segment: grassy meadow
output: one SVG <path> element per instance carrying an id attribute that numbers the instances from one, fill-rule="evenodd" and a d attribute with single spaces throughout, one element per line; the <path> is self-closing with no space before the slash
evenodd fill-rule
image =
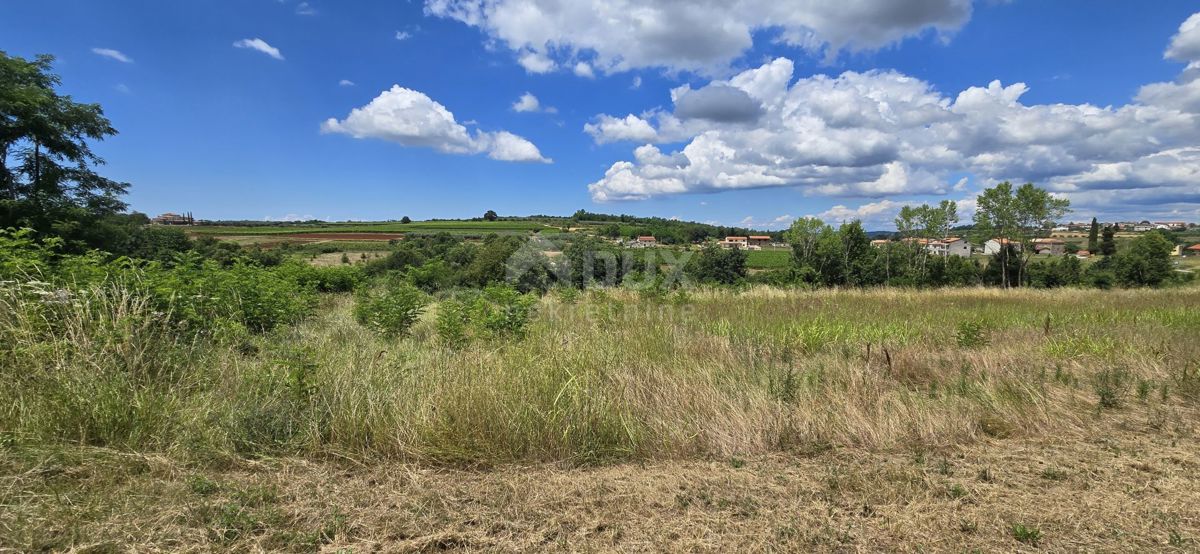
<path id="1" fill-rule="evenodd" d="M 324 295 L 315 316 L 293 327 L 231 341 L 167 341 L 154 326 L 134 325 L 148 305 L 107 288 L 65 308 L 61 341 L 21 344 L 22 332 L 38 325 L 4 303 L 7 336 L 15 338 L 4 364 L 0 498 L 0 544 L 17 550 L 76 547 L 82 544 L 140 544 L 145 549 L 314 549 L 367 543 L 404 550 L 446 547 L 525 549 L 544 539 L 603 549 L 719 549 L 728 547 L 885 548 L 921 544 L 921 525 L 893 532 L 851 523 L 861 516 L 832 513 L 821 523 L 788 520 L 781 493 L 799 494 L 817 482 L 826 506 L 866 502 L 851 510 L 899 510 L 918 497 L 938 520 L 963 528 L 938 538 L 940 547 L 1024 548 L 1039 543 L 1072 549 L 1106 544 L 1040 508 L 1036 497 L 1057 486 L 1044 506 L 1064 505 L 1092 479 L 1120 481 L 1132 463 L 1165 480 L 1136 494 L 1157 522 L 1124 522 L 1130 514 L 1109 506 L 1091 515 L 1120 528 L 1127 545 L 1191 544 L 1200 534 L 1195 426 L 1200 414 L 1200 288 L 1114 291 L 989 289 L 828 291 L 702 289 L 660 297 L 618 289 L 546 295 L 523 339 L 448 344 L 437 335 L 435 304 L 405 338 L 384 338 L 354 322 L 349 295 Z M 714 510 L 723 524 L 764 536 L 729 535 L 693 543 L 670 524 L 645 529 L 604 507 L 626 529 L 617 533 L 585 518 L 594 495 L 573 498 L 545 487 L 565 483 L 628 492 L 629 510 L 646 510 L 645 502 L 666 502 L 685 528 Z M 382 483 L 411 503 L 444 493 L 458 496 L 392 515 L 398 534 L 368 522 L 382 497 L 368 483 Z M 1036 467 L 1055 451 L 1030 488 L 1012 488 L 1007 499 L 988 472 L 1011 466 Z M 548 537 L 534 510 L 537 506 L 573 514 L 575 525 L 599 525 L 575 542 L 564 528 Z M 510 530 L 465 529 L 452 516 L 456 505 Z M 513 504 L 471 503 L 518 481 L 531 490 L 503 492 Z M 629 483 L 652 474 L 669 474 L 674 492 Z M 135 495 L 142 504 L 110 503 L 95 491 Z M 1112 456 L 1125 456 L 1117 473 L 1088 464 L 1110 464 Z M 1122 485 L 1106 486 L 1103 503 L 1121 497 Z M 1003 518 L 983 509 L 993 503 L 1007 506 Z M 302 480 L 320 496 L 296 488 Z"/>

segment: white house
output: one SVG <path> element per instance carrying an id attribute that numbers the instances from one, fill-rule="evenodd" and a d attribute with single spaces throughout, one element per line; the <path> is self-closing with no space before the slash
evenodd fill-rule
<path id="1" fill-rule="evenodd" d="M 1004 245 L 1008 245 L 1011 242 L 1014 247 L 1018 252 L 1021 251 L 1021 244 L 1005 238 L 993 238 L 985 242 L 983 246 L 983 253 L 986 255 L 991 255 L 1000 253 Z"/>
<path id="2" fill-rule="evenodd" d="M 943 246 L 946 256 L 956 256 L 968 258 L 971 256 L 972 250 L 971 244 L 965 239 L 957 237 L 948 237 L 939 241 Z"/>
<path id="3" fill-rule="evenodd" d="M 948 237 L 943 239 L 936 239 L 912 238 L 903 239 L 903 242 L 913 243 L 921 245 L 929 252 L 935 255 L 942 256 L 949 256 L 970 257 L 971 253 L 971 246 L 969 242 L 962 238 L 956 237 Z"/>
<path id="4" fill-rule="evenodd" d="M 748 247 L 749 243 L 748 237 L 744 236 L 728 236 L 722 241 L 717 242 L 721 247 L 726 248 L 743 249 Z"/>

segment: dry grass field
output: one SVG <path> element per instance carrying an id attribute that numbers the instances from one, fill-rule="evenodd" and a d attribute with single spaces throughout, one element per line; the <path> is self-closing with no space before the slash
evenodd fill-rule
<path id="1" fill-rule="evenodd" d="M 621 551 L 879 551 L 1113 551 L 1200 548 L 1200 341 L 1200 289 L 1008 291 L 994 289 L 805 292 L 758 288 L 745 291 L 703 290 L 662 298 L 621 290 L 547 296 L 527 337 L 447 345 L 435 332 L 435 305 L 405 339 L 383 339 L 353 322 L 348 296 L 327 297 L 316 318 L 253 342 L 188 350 L 187 371 L 166 375 L 162 386 L 129 388 L 116 355 L 143 344 L 137 332 L 113 336 L 84 328 L 70 347 L 50 348 L 35 370 L 47 376 L 35 396 L 11 381 L 0 392 L 14 401 L 0 415 L 5 432 L 0 467 L 0 547 L 14 550 L 248 551 L 614 550 Z M 91 432 L 102 419 L 112 430 L 101 448 Z"/>

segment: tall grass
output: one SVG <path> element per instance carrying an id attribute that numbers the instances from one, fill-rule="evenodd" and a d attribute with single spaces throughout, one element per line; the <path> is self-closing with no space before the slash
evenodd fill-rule
<path id="1" fill-rule="evenodd" d="M 398 459 L 471 465 L 524 461 L 559 461 L 580 464 L 632 459 L 709 457 L 849 447 L 872 449 L 925 448 L 986 439 L 1073 432 L 1107 404 L 1094 391 L 1095 376 L 1113 371 L 1173 392 L 1144 396 L 1169 410 L 1196 397 L 1179 397 L 1179 384 L 1197 372 L 1200 288 L 1159 291 L 1003 291 L 987 289 L 928 291 L 795 291 L 772 289 L 694 291 L 679 302 L 662 302 L 623 290 L 541 300 L 537 318 L 522 336 L 449 344 L 437 336 L 438 304 L 422 316 L 407 337 L 384 338 L 354 321 L 350 295 L 325 295 L 317 316 L 295 326 L 236 341 L 182 342 L 142 298 L 111 285 L 62 304 L 9 290 L 0 297 L 0 394 L 13 400 L 0 409 L 0 429 L 19 441 L 67 441 L 171 452 L 185 456 L 333 455 L 361 460 Z M 955 337 L 963 322 L 977 323 L 986 340 L 961 347 Z"/>

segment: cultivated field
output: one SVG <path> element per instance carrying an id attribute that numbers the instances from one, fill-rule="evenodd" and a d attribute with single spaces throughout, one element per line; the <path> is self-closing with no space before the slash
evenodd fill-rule
<path id="1" fill-rule="evenodd" d="M 384 233 L 394 234 L 399 233 L 430 234 L 444 232 L 455 234 L 483 235 L 488 233 L 505 234 L 524 234 L 532 231 L 555 230 L 560 229 L 556 221 L 545 221 L 530 219 L 523 220 L 477 221 L 454 220 L 436 221 L 416 221 L 406 224 L 395 222 L 363 223 L 327 223 L 311 225 L 303 224 L 259 225 L 204 225 L 187 227 L 188 232 L 199 236 L 210 235 L 216 236 L 229 235 L 305 235 L 323 233 L 341 234 Z"/>
<path id="2" fill-rule="evenodd" d="M 384 339 L 353 322 L 349 296 L 327 296 L 314 319 L 244 343 L 225 345 L 178 344 L 178 351 L 141 359 L 140 371 L 183 364 L 176 372 L 155 375 L 162 387 L 130 387 L 129 353 L 148 352 L 149 329 L 75 328 L 71 342 L 47 350 L 28 371 L 38 385 L 6 379 L 0 393 L 13 401 L 0 415 L 6 443 L 0 451 L 0 546 L 20 550 L 79 548 L 161 550 L 433 550 L 437 549 L 704 550 L 1099 550 L 1196 549 L 1200 543 L 1200 341 L 1200 289 L 1008 291 L 991 289 L 802 292 L 759 288 L 742 292 L 702 290 L 663 298 L 618 290 L 546 296 L 526 337 L 449 345 L 436 338 L 434 306 L 405 339 Z M 113 299 L 113 312 L 140 309 Z"/>

